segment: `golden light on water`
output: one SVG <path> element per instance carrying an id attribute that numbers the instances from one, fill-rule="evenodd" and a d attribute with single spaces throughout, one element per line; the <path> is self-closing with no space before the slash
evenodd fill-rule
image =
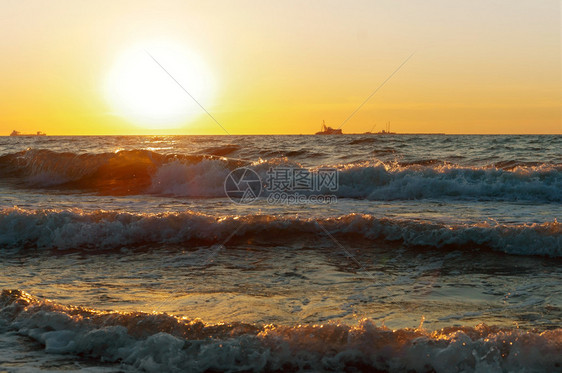
<path id="1" fill-rule="evenodd" d="M 125 51 L 118 58 L 105 80 L 105 97 L 117 116 L 122 117 L 137 126 L 152 129 L 162 129 L 177 128 L 184 125 L 204 113 L 197 103 L 198 102 L 205 106 L 209 104 L 213 96 L 214 86 L 212 75 L 202 58 L 198 55 L 178 45 L 166 42 L 151 42 L 136 45 Z"/>

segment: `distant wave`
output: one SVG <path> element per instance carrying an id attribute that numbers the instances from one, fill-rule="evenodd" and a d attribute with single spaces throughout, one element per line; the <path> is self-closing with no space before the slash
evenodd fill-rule
<path id="1" fill-rule="evenodd" d="M 332 234 L 343 239 L 354 239 L 358 237 L 369 240 L 400 243 L 408 247 L 420 247 L 466 249 L 485 248 L 509 254 L 562 257 L 562 227 L 557 221 L 540 224 L 516 225 L 465 224 L 449 225 L 401 219 L 379 218 L 369 215 L 350 214 L 335 218 L 313 219 L 267 215 L 230 216 L 221 218 L 193 212 L 149 214 L 137 214 L 114 211 L 85 212 L 80 210 L 27 210 L 13 208 L 0 211 L 0 248 L 20 250 L 27 248 L 89 249 L 119 249 L 123 247 L 153 244 L 219 244 L 229 237 L 232 244 L 250 239 L 254 242 L 271 243 L 272 237 L 294 242 L 300 239 L 324 237 L 320 224 Z"/>
<path id="2" fill-rule="evenodd" d="M 372 150 L 372 154 L 380 156 L 397 153 L 397 150 L 394 149 L 390 147 L 382 147 L 384 148 L 380 148 Z"/>
<path id="3" fill-rule="evenodd" d="M 59 153 L 46 150 L 29 150 L 0 157 L 0 177 L 13 183 L 34 188 L 60 188 L 89 191 L 110 195 L 156 194 L 190 197 L 224 197 L 223 183 L 229 172 L 238 167 L 245 166 L 253 168 L 265 182 L 269 167 L 301 167 L 284 157 L 252 162 L 217 156 L 231 152 L 236 146 L 227 145 L 216 149 L 206 149 L 204 153 L 213 153 L 217 155 L 165 155 L 146 150 L 121 151 L 114 153 L 92 154 Z M 562 202 L 562 165 L 508 161 L 483 167 L 463 167 L 435 159 L 422 159 L 415 161 L 397 163 L 363 162 L 337 166 L 340 171 L 339 188 L 335 193 L 338 197 L 377 200 L 418 199 L 433 198 L 552 202 Z"/>
<path id="4" fill-rule="evenodd" d="M 381 141 L 377 138 L 373 137 L 365 137 L 367 138 L 363 138 L 355 139 L 349 142 L 350 145 L 370 144 L 376 143 Z"/>
<path id="5" fill-rule="evenodd" d="M 30 337 L 42 345 L 46 353 L 78 355 L 105 362 L 119 363 L 135 369 L 149 372 L 176 371 L 206 372 L 211 371 L 334 371 L 445 372 L 453 371 L 474 372 L 514 372 L 559 371 L 562 364 L 560 345 L 562 341 L 562 328 L 540 332 L 496 328 L 482 324 L 475 327 L 449 327 L 433 332 L 420 328 L 391 330 L 366 318 L 351 326 L 336 324 L 288 326 L 264 326 L 239 323 L 208 324 L 200 320 L 192 320 L 161 314 L 106 312 L 43 301 L 19 290 L 4 290 L 0 296 L 0 332 L 13 332 Z"/>
<path id="6" fill-rule="evenodd" d="M 238 145 L 232 144 L 227 144 L 229 145 L 225 145 L 217 147 L 213 147 L 205 149 L 199 152 L 201 154 L 205 154 L 219 156 L 225 156 L 241 149 L 242 148 Z"/>

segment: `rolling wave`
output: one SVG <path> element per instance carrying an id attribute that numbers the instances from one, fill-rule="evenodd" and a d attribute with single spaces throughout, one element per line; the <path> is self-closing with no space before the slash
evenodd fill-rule
<path id="1" fill-rule="evenodd" d="M 225 197 L 224 180 L 232 169 L 243 166 L 254 168 L 265 184 L 268 170 L 273 167 L 302 167 L 297 163 L 281 158 L 253 162 L 208 155 L 165 155 L 146 150 L 136 150 L 97 154 L 58 153 L 47 150 L 29 150 L 0 156 L 0 176 L 9 182 L 32 188 L 61 188 L 79 191 L 91 191 L 107 195 L 157 194 L 190 197 Z M 367 162 L 339 165 L 339 185 L 334 194 L 342 198 L 356 198 L 374 200 L 405 200 L 434 198 L 552 202 L 562 202 L 562 165 L 556 164 L 506 162 L 499 167 L 493 164 L 485 167 L 463 167 L 434 159 L 399 163 Z M 227 154 L 236 147 L 227 146 L 213 152 L 217 154 Z"/>
<path id="2" fill-rule="evenodd" d="M 168 371 L 172 372 L 189 371 L 197 372 L 216 371 L 332 371 L 447 372 L 558 371 L 562 364 L 560 345 L 562 341 L 562 328 L 541 332 L 507 328 L 503 329 L 482 324 L 475 327 L 449 327 L 433 332 L 421 328 L 391 330 L 366 318 L 351 326 L 338 324 L 284 326 L 235 323 L 208 324 L 198 319 L 179 318 L 165 314 L 136 312 L 132 313 L 101 311 L 73 306 L 66 306 L 36 298 L 20 290 L 4 290 L 0 296 L 0 332 L 13 332 L 30 337 L 42 345 L 46 353 L 78 355 L 105 362 L 119 363 L 138 370 L 153 372 Z"/>
<path id="3" fill-rule="evenodd" d="M 556 165 L 522 166 L 509 171 L 492 167 L 463 167 L 434 160 L 429 160 L 401 165 L 397 164 L 371 163 L 348 165 L 340 170 L 339 190 L 336 194 L 341 197 L 362 198 L 372 200 L 392 200 L 403 199 L 407 200 L 429 198 L 447 198 L 488 200 L 562 202 L 562 166 Z"/>
<path id="4" fill-rule="evenodd" d="M 223 145 L 223 146 L 207 148 L 201 151 L 200 150 L 200 154 L 205 154 L 219 156 L 225 156 L 241 149 L 242 148 L 238 145 L 232 144 Z"/>
<path id="5" fill-rule="evenodd" d="M 163 244 L 219 244 L 228 239 L 231 245 L 240 242 L 271 243 L 274 238 L 294 242 L 322 236 L 322 227 L 336 237 L 353 240 L 357 238 L 395 243 L 414 248 L 421 247 L 470 250 L 484 248 L 509 254 L 562 257 L 562 226 L 556 221 L 548 223 L 517 225 L 464 224 L 450 225 L 418 221 L 375 217 L 371 215 L 351 214 L 333 218 L 313 219 L 267 215 L 228 216 L 219 218 L 195 212 L 149 214 L 137 214 L 114 211 L 85 212 L 81 210 L 27 210 L 12 208 L 0 211 L 0 247 L 18 250 L 29 248 L 88 249 L 118 249 L 128 246 Z"/>
<path id="6" fill-rule="evenodd" d="M 380 140 L 378 138 L 374 137 L 364 137 L 366 138 L 354 139 L 348 143 L 350 144 L 349 145 L 371 144 L 380 142 Z"/>
<path id="7" fill-rule="evenodd" d="M 208 161 L 212 159 L 219 165 L 223 165 L 224 171 L 244 165 L 244 162 L 205 155 L 165 155 L 147 150 L 138 150 L 120 151 L 112 153 L 90 154 L 62 153 L 43 149 L 39 150 L 30 149 L 26 151 L 4 155 L 0 157 L 0 176 L 13 182 L 18 185 L 35 188 L 59 188 L 92 191 L 107 195 L 131 195 L 149 193 L 153 183 L 152 177 L 166 165 L 181 164 L 186 166 L 194 164 L 204 165 Z M 200 174 L 205 174 L 203 169 Z"/>

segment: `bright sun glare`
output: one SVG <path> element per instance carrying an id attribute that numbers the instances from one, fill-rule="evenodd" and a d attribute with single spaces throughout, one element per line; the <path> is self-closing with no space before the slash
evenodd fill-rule
<path id="1" fill-rule="evenodd" d="M 182 86 L 188 92 L 204 107 L 210 104 L 212 96 L 213 85 L 211 73 L 205 64 L 199 56 L 181 49 L 175 44 L 161 43 L 148 43 L 136 46 L 123 53 L 119 58 L 108 75 L 105 86 L 105 94 L 116 115 L 123 117 L 141 127 L 153 129 L 161 129 L 176 128 L 184 125 L 204 112 L 190 96 L 183 91 Z"/>

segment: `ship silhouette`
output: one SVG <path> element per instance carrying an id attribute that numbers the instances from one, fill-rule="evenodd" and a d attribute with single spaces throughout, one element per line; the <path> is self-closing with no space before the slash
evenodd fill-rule
<path id="1" fill-rule="evenodd" d="M 9 135 L 12 136 L 46 136 L 46 134 L 40 131 L 37 131 L 36 134 L 23 134 L 20 132 L 15 130 Z"/>
<path id="2" fill-rule="evenodd" d="M 320 131 L 314 134 L 319 135 L 341 135 L 343 134 L 341 129 L 334 129 L 328 126 L 327 127 L 324 120 L 322 123 L 321 131 Z"/>

